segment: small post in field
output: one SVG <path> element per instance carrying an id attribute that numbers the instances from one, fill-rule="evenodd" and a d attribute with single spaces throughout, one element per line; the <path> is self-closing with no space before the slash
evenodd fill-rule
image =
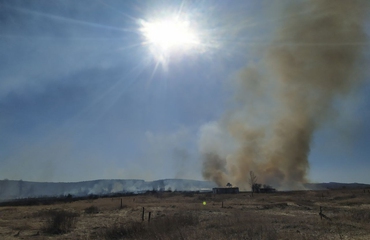
<path id="1" fill-rule="evenodd" d="M 223 207 L 223 200 L 222 202 L 222 209 Z"/>
<path id="2" fill-rule="evenodd" d="M 121 203 L 120 201 L 121 204 L 120 205 L 121 210 L 123 206 L 122 201 L 122 197 L 121 199 Z"/>
<path id="3" fill-rule="evenodd" d="M 150 222 L 151 214 L 151 212 L 149 212 L 148 215 L 148 224 Z"/>
<path id="4" fill-rule="evenodd" d="M 144 208 L 143 206 L 142 213 L 142 221 L 144 221 Z"/>
<path id="5" fill-rule="evenodd" d="M 320 206 L 320 210 L 319 214 L 322 221 L 322 218 L 324 218 L 330 221 L 332 221 L 331 218 L 327 217 L 326 215 L 322 213 L 322 206 Z"/>

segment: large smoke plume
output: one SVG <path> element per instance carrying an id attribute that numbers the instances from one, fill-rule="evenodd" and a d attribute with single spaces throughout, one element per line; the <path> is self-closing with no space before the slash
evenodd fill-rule
<path id="1" fill-rule="evenodd" d="M 286 18 L 278 27 L 270 46 L 266 50 L 258 63 L 250 64 L 237 77 L 236 104 L 220 121 L 202 126 L 199 146 L 203 157 L 203 175 L 205 179 L 212 180 L 221 185 L 231 182 L 247 189 L 249 171 L 253 171 L 258 177 L 259 182 L 269 184 L 279 188 L 298 188 L 306 181 L 309 168 L 308 156 L 313 134 L 323 123 L 334 116 L 337 100 L 348 95 L 362 80 L 359 65 L 362 51 L 367 42 L 367 38 L 363 28 L 364 19 L 369 8 L 366 0 L 313 0 L 301 2 L 284 10 L 284 16 L 296 16 L 292 18 Z"/>

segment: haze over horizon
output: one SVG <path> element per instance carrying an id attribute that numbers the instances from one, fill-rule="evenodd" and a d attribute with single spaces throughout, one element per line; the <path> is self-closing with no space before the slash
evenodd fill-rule
<path id="1" fill-rule="evenodd" d="M 370 183 L 370 148 L 370 85 L 369 62 L 370 6 L 365 0 L 285 1 L 233 1 L 233 5 L 222 1 L 179 1 L 60 0 L 50 1 L 2 0 L 0 7 L 0 179 L 21 179 L 29 181 L 69 182 L 102 179 L 136 179 L 151 180 L 177 178 L 214 181 L 223 184 L 226 180 L 242 186 L 246 183 L 250 170 L 255 172 L 261 181 L 277 187 L 296 187 L 306 181 L 319 182 Z"/>

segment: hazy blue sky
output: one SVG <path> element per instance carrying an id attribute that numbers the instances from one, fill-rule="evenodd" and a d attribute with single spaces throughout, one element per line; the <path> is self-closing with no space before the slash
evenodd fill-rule
<path id="1" fill-rule="evenodd" d="M 232 83 L 239 70 L 247 65 L 259 60 L 260 53 L 269 43 L 275 27 L 279 24 L 279 9 L 290 1 L 178 1 L 58 0 L 1 0 L 0 5 L 0 178 L 46 181 L 75 181 L 108 178 L 132 178 L 149 180 L 168 178 L 181 178 L 202 179 L 201 170 L 202 163 L 198 151 L 199 131 L 204 124 L 218 120 L 225 114 L 233 99 Z M 370 93 L 369 80 L 339 106 L 338 115 L 315 133 L 309 158 L 311 166 L 309 178 L 314 181 L 370 182 Z M 204 48 L 171 53 L 166 62 L 161 62 L 154 56 L 139 29 L 142 21 L 148 21 L 181 11 L 197 26 L 202 40 L 206 43 Z M 367 46 L 364 55 L 365 66 L 369 65 L 370 53 Z"/>

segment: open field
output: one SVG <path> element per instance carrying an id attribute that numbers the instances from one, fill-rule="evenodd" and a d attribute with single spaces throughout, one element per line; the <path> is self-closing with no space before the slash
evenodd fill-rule
<path id="1" fill-rule="evenodd" d="M 0 239 L 154 239 L 370 239 L 370 193 L 361 189 L 352 190 L 345 189 L 341 190 L 282 192 L 263 194 L 255 194 L 252 198 L 249 193 L 244 193 L 229 195 L 216 195 L 209 193 L 196 193 L 164 192 L 124 197 L 83 200 L 67 203 L 58 203 L 50 205 L 22 206 L 6 206 L 0 207 Z M 142 217 L 143 206 L 145 213 L 143 222 Z M 323 218 L 319 214 L 321 205 Z M 151 212 L 151 219 L 148 223 L 149 212 Z M 121 198 L 123 205 L 121 209 Z"/>

